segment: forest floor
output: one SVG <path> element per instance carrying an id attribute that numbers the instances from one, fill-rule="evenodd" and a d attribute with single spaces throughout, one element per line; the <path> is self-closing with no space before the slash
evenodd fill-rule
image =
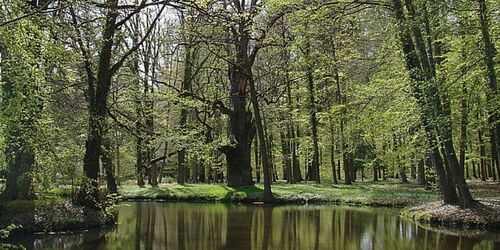
<path id="1" fill-rule="evenodd" d="M 357 205 L 402 207 L 412 206 L 439 200 L 438 190 L 426 190 L 422 187 L 412 182 L 404 184 L 397 181 L 389 180 L 387 181 L 357 181 L 353 185 L 313 184 L 296 184 L 276 183 L 271 187 L 277 203 L 339 203 Z M 131 183 L 124 183 L 118 191 L 124 200 L 156 200 L 206 202 L 238 202 L 243 203 L 260 202 L 263 192 L 263 184 L 247 187 L 235 188 L 214 184 L 161 184 L 157 187 L 139 187 Z M 475 197 L 483 198 L 500 196 L 500 185 L 496 183 L 486 185 L 471 181 L 471 189 Z"/>
<path id="2" fill-rule="evenodd" d="M 456 227 L 465 228 L 469 227 L 500 228 L 500 184 L 497 182 L 488 182 L 470 181 L 469 184 L 474 197 L 478 202 L 474 208 L 470 209 L 461 209 L 456 205 L 446 205 L 441 201 L 428 202 L 408 208 L 402 211 L 402 216 L 420 223 L 450 227 Z"/>

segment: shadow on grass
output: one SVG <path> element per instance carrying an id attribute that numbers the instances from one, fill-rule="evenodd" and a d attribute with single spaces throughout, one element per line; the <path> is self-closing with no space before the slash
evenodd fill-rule
<path id="1" fill-rule="evenodd" d="M 228 191 L 226 195 L 223 198 L 223 200 L 228 201 L 259 201 L 262 199 L 263 193 L 263 189 L 257 187 L 253 185 L 254 186 L 249 186 L 230 188 L 226 186 L 221 186 L 227 191 Z"/>

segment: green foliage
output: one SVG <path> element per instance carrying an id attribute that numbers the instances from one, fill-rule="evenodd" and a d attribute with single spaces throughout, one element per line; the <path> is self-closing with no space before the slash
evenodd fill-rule
<path id="1" fill-rule="evenodd" d="M 13 224 L 11 224 L 5 228 L 1 229 L 0 230 L 0 239 L 4 239 L 9 237 L 10 232 L 17 229 L 22 228 L 22 226 Z"/>
<path id="2" fill-rule="evenodd" d="M 331 179 L 330 150 L 333 146 L 333 162 L 343 164 L 343 153 L 353 155 L 355 168 L 369 174 L 374 167 L 384 169 L 387 176 L 408 169 L 427 157 L 429 144 L 421 125 L 421 112 L 413 95 L 392 12 L 383 5 L 354 5 L 349 1 L 339 1 L 329 4 L 323 1 L 259 1 L 254 10 L 222 6 L 220 1 L 195 1 L 201 9 L 186 5 L 181 15 L 176 8 L 162 16 L 145 41 L 114 74 L 107 103 L 109 108 L 103 133 L 111 146 L 105 153 L 111 157 L 118 181 L 136 180 L 138 153 L 153 152 L 147 161 L 165 156 L 157 165 L 175 176 L 178 164 L 177 153 L 185 150 L 188 169 L 193 170 L 201 165 L 208 175 L 208 169 L 226 170 L 224 155 L 217 150 L 221 145 L 236 144 L 228 135 L 229 119 L 216 104 L 222 103 L 230 109 L 228 72 L 239 49 L 229 37 L 243 33 L 251 35 L 247 47 L 258 48 L 251 72 L 256 85 L 272 164 L 280 180 L 284 170 L 286 144 L 294 144 L 303 178 L 313 155 L 310 112 L 317 113 L 322 180 Z M 69 191 L 88 184 L 82 181 L 82 161 L 88 136 L 89 92 L 88 70 L 95 74 L 100 54 L 104 7 L 85 1 L 72 4 L 76 12 L 76 24 L 68 10 L 56 14 L 38 13 L 0 27 L 2 87 L 12 86 L 10 91 L 1 91 L 2 111 L 0 118 L 0 170 L 5 170 L 13 155 L 11 148 L 27 148 L 36 155 L 36 164 L 29 176 L 34 179 L 33 186 L 39 196 L 68 196 Z M 441 97 L 448 96 L 450 103 L 450 120 L 441 118 L 430 121 L 444 128 L 450 121 L 456 149 L 460 143 L 461 101 L 467 100 L 467 139 L 466 162 L 469 166 L 491 158 L 488 112 L 499 106 L 498 96 L 488 101 L 486 68 L 484 64 L 476 2 L 454 0 L 447 3 L 415 1 L 419 13 L 429 12 L 429 30 L 423 28 L 425 38 L 432 38 L 432 49 L 441 49 L 437 58 L 435 84 Z M 115 62 L 146 34 L 158 6 L 151 6 L 140 11 L 117 30 L 111 61 Z M 1 6 L 0 23 L 31 13 L 22 0 L 11 0 Z M 487 4 L 493 42 L 499 48 L 498 2 L 489 0 Z M 308 97 L 307 72 L 312 74 L 315 97 L 314 111 Z M 260 190 L 251 188 L 243 193 L 232 189 L 235 199 L 252 198 Z M 206 190 L 214 193 L 209 199 L 224 200 L 228 192 L 217 186 Z M 168 195 L 166 190 L 160 189 L 143 189 L 145 195 Z M 175 197 L 190 196 L 175 188 Z M 104 185 L 105 176 L 101 170 L 98 185 Z M 116 208 L 111 201 L 108 211 L 101 209 L 108 215 Z M 128 10 L 119 9 L 121 19 Z M 434 171 L 427 169 L 428 176 L 432 177 Z M 257 160 L 252 152 L 252 164 Z M 189 88 L 182 88 L 187 80 Z M 183 113 L 187 120 L 181 123 Z"/>

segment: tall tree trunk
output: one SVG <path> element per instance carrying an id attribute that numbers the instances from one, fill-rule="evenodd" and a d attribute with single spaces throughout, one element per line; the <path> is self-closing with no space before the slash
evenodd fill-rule
<path id="1" fill-rule="evenodd" d="M 251 166 L 251 144 L 256 131 L 252 121 L 252 113 L 246 109 L 246 103 L 248 79 L 243 68 L 245 64 L 244 55 L 239 55 L 238 60 L 235 64 L 229 66 L 229 72 L 231 85 L 230 92 L 231 110 L 224 111 L 229 115 L 229 134 L 230 144 L 220 147 L 221 152 L 226 153 L 227 167 L 227 171 L 228 185 L 232 187 L 238 187 L 242 186 L 253 185 Z M 248 41 L 240 45 L 241 49 L 246 53 Z"/>
<path id="2" fill-rule="evenodd" d="M 330 114 L 329 120 L 330 124 L 330 161 L 332 172 L 332 181 L 334 184 L 338 184 L 337 174 L 336 170 L 335 161 L 335 144 L 334 135 L 335 131 L 333 123 L 333 118 Z"/>
<path id="3" fill-rule="evenodd" d="M 467 141 L 467 123 L 468 125 L 467 116 L 467 90 L 465 81 L 463 82 L 462 83 L 462 95 L 460 103 L 461 113 L 460 139 L 459 160 L 462 171 L 465 171 L 465 157 Z"/>
<path id="4" fill-rule="evenodd" d="M 152 99 L 152 95 L 154 94 L 154 88 L 152 84 L 149 80 L 150 78 L 150 68 L 151 64 L 149 58 L 146 58 L 143 63 L 144 71 L 144 89 L 143 96 L 145 107 L 144 111 L 145 125 L 145 136 L 144 140 L 145 150 L 146 169 L 148 170 L 148 184 L 152 186 L 157 186 L 157 173 L 156 164 L 153 164 L 152 160 L 155 153 L 153 147 L 152 142 L 154 138 L 154 120 L 153 116 L 154 110 L 154 103 Z M 148 47 L 148 52 L 147 50 L 146 55 L 151 56 L 150 47 Z M 151 78 L 154 78 L 154 71 L 153 73 Z"/>
<path id="5" fill-rule="evenodd" d="M 318 184 L 320 183 L 319 168 L 319 157 L 318 134 L 318 122 L 316 114 L 315 96 L 313 75 L 312 68 L 308 68 L 307 73 L 307 78 L 309 94 L 309 109 L 310 115 L 313 144 L 313 157 L 311 167 L 311 171 L 308 175 L 310 180 L 314 181 Z"/>
<path id="6" fill-rule="evenodd" d="M 264 187 L 263 202 L 271 202 L 273 199 L 271 188 L 271 167 L 269 161 L 269 156 L 266 145 L 266 140 L 263 127 L 261 113 L 257 97 L 257 93 L 255 87 L 255 83 L 253 80 L 251 70 L 249 70 L 248 74 L 250 77 L 249 83 L 251 100 L 253 108 L 255 115 L 255 122 L 257 129 L 257 133 L 258 135 L 261 154 L 263 155 L 262 161 L 264 177 Z"/>
<path id="7" fill-rule="evenodd" d="M 292 147 L 294 147 L 294 143 L 292 142 L 293 138 L 292 137 L 292 133 L 291 129 L 293 129 L 293 127 L 288 124 L 287 125 L 287 131 L 286 136 L 287 140 L 288 154 L 289 170 L 288 177 L 288 181 L 290 184 L 294 184 L 296 183 L 296 179 L 295 177 L 296 175 L 293 160 L 294 160 L 292 151 L 293 151 Z"/>
<path id="8" fill-rule="evenodd" d="M 193 64 L 194 52 L 190 44 L 190 41 L 186 41 L 187 45 L 185 46 L 184 57 L 184 68 L 182 84 L 181 88 L 184 93 L 190 93 L 192 88 L 192 72 Z M 186 154 L 186 150 L 183 145 L 178 152 L 177 160 L 177 182 L 180 184 L 184 184 L 187 180 L 187 173 Z M 180 112 L 180 120 L 179 127 L 181 130 L 181 134 L 187 133 L 187 128 L 186 126 L 188 110 L 183 106 Z"/>
<path id="9" fill-rule="evenodd" d="M 431 124 L 433 117 L 435 117 L 434 112 L 430 108 L 426 96 L 432 96 L 436 94 L 430 92 L 421 84 L 427 79 L 423 78 L 424 74 L 421 69 L 417 51 L 416 51 L 410 31 L 407 27 L 407 23 L 402 4 L 400 0 L 393 0 L 395 12 L 400 32 L 400 40 L 405 59 L 407 69 L 409 73 L 411 81 L 412 93 L 415 98 L 420 109 L 420 119 L 424 128 L 431 152 L 433 165 L 435 168 L 439 180 L 441 192 L 445 204 L 453 204 L 458 201 L 455 189 L 449 185 L 440 154 L 434 132 L 435 130 Z M 423 52 L 424 56 L 427 53 L 424 47 Z M 422 39 L 417 39 L 422 44 Z M 414 34 L 419 32 L 414 30 Z M 428 71 L 431 67 L 426 67 Z M 423 53 L 421 49 L 419 53 Z"/>
<path id="10" fill-rule="evenodd" d="M 491 41 L 490 35 L 488 15 L 487 5 L 485 0 L 478 0 L 479 6 L 479 10 L 478 14 L 480 19 L 481 32 L 484 45 L 484 57 L 487 70 L 489 90 L 486 94 L 487 98 L 488 121 L 490 128 L 491 140 L 490 140 L 492 152 L 492 159 L 495 161 L 498 171 L 500 171 L 500 124 L 498 121 L 498 93 L 499 93 L 495 68 L 495 60 L 494 60 L 496 52 L 495 44 Z"/>
<path id="11" fill-rule="evenodd" d="M 312 65 L 313 63 L 311 56 L 310 49 L 310 43 L 309 38 L 307 38 L 305 47 L 306 69 L 306 77 L 308 93 L 308 106 L 310 118 L 311 132 L 313 144 L 313 158 L 308 173 L 308 180 L 315 181 L 318 185 L 320 182 L 320 177 L 319 168 L 320 170 L 319 163 L 320 165 L 319 157 L 318 134 L 318 123 L 316 106 L 314 81 L 313 70 L 314 70 Z"/>
<path id="12" fill-rule="evenodd" d="M 145 185 L 144 177 L 145 173 L 144 158 L 145 158 L 144 149 L 144 135 L 143 128 L 145 127 L 144 118 L 144 106 L 143 93 L 141 93 L 142 86 L 141 81 L 139 61 L 139 57 L 136 53 L 132 60 L 132 69 L 134 74 L 136 78 L 134 87 L 135 109 L 136 114 L 135 131 L 136 141 L 135 145 L 136 157 L 136 163 L 135 163 L 137 178 L 137 185 L 141 187 Z M 135 21 L 138 22 L 138 20 Z"/>
<path id="13" fill-rule="evenodd" d="M 340 112 L 340 127 L 339 131 L 340 137 L 339 135 L 340 141 L 340 146 L 342 157 L 343 166 L 344 174 L 344 184 L 349 185 L 351 184 L 352 179 L 351 175 L 351 171 L 349 167 L 348 159 L 347 144 L 345 137 L 344 129 L 345 125 L 345 115 L 346 111 L 344 106 Z M 339 78 L 337 76 L 336 80 L 337 90 L 336 96 L 337 94 L 337 102 L 342 105 L 345 101 L 345 97 L 343 97 L 341 90 L 341 86 Z M 339 167 L 340 169 L 340 164 Z M 339 176 L 340 178 L 340 173 Z"/>
<path id="14" fill-rule="evenodd" d="M 95 89 L 94 86 L 89 86 L 89 99 L 91 99 L 89 107 L 89 130 L 84 158 L 84 165 L 83 167 L 85 178 L 82 182 L 78 196 L 78 202 L 84 206 L 98 208 L 99 198 L 98 183 L 97 181 L 99 169 L 99 159 L 101 154 L 101 150 L 103 138 L 103 130 L 107 109 L 107 103 L 111 82 L 111 61 L 114 37 L 116 28 L 115 26 L 118 15 L 117 8 L 118 4 L 118 0 L 110 0 L 106 2 L 109 7 L 105 19 L 105 23 L 102 38 L 103 42 L 100 49 Z"/>
<path id="15" fill-rule="evenodd" d="M 472 197 L 460 166 L 458 160 L 454 147 L 451 126 L 451 113 L 450 102 L 446 90 L 439 92 L 436 86 L 436 81 L 438 81 L 435 71 L 432 65 L 433 60 L 432 56 L 429 56 L 425 47 L 421 32 L 417 24 L 415 23 L 411 25 L 416 47 L 419 52 L 420 62 L 423 69 L 423 75 L 425 80 L 428 84 L 428 97 L 430 97 L 430 102 L 436 114 L 436 121 L 441 123 L 440 125 L 441 129 L 437 128 L 439 134 L 443 141 L 446 157 L 448 159 L 453 177 L 456 187 L 458 192 L 459 204 L 461 208 L 467 208 L 474 207 L 476 203 Z M 417 21 L 415 9 L 413 4 L 413 0 L 405 0 L 408 12 L 413 21 Z M 439 99 L 441 94 L 442 100 Z M 440 52 L 435 53 L 440 54 Z"/>

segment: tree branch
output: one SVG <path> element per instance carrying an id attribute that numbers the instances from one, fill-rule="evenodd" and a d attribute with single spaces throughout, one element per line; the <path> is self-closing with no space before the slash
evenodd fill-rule
<path id="1" fill-rule="evenodd" d="M 166 7 L 168 5 L 164 4 L 158 13 L 145 34 L 138 43 L 131 47 L 111 68 L 111 74 L 115 73 L 123 64 L 126 59 L 142 45 L 152 31 L 162 13 Z"/>

